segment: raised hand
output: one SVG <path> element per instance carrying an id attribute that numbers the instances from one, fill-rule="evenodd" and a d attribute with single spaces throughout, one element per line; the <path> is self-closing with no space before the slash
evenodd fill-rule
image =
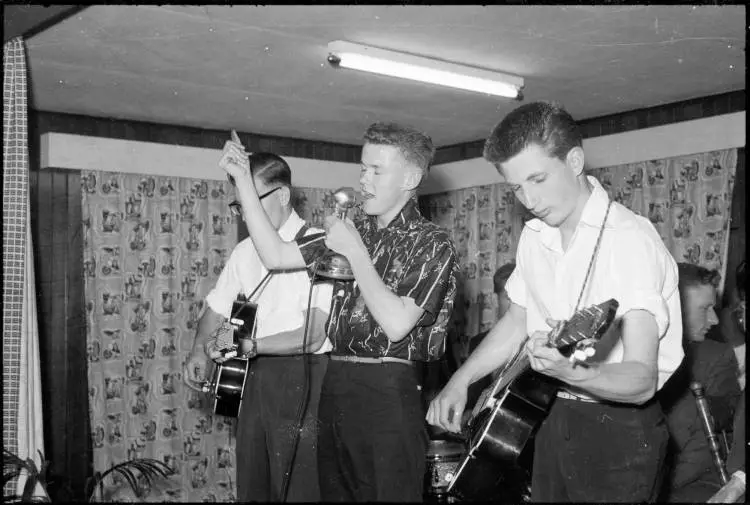
<path id="1" fill-rule="evenodd" d="M 235 180 L 240 180 L 246 182 L 252 181 L 248 159 L 249 155 L 245 150 L 236 132 L 232 129 L 231 136 L 232 138 L 225 143 L 219 163 L 219 167 Z"/>

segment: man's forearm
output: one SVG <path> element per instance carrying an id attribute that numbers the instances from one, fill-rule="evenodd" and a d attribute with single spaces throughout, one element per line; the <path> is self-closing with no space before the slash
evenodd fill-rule
<path id="1" fill-rule="evenodd" d="M 574 376 L 570 377 L 562 377 L 563 381 L 575 387 L 580 388 L 594 396 L 609 401 L 634 404 L 643 404 L 652 398 L 656 391 L 658 373 L 656 367 L 650 367 L 638 361 L 626 361 L 618 363 L 611 363 L 595 364 L 588 366 L 584 364 L 578 365 Z"/>
<path id="2" fill-rule="evenodd" d="M 387 287 L 375 268 L 367 252 L 363 250 L 351 255 L 349 259 L 355 279 L 358 283 L 367 308 L 374 318 L 384 331 L 390 341 L 395 342 L 402 340 L 414 327 L 414 322 L 402 299 Z"/>
<path id="3" fill-rule="evenodd" d="M 223 322 L 225 318 L 221 315 L 213 311 L 208 307 L 200 319 L 198 325 L 194 339 L 192 350 L 193 353 L 205 353 L 205 345 L 212 337 L 212 335 Z"/>
<path id="4" fill-rule="evenodd" d="M 282 256 L 282 249 L 285 243 L 273 227 L 263 207 L 253 183 L 237 181 L 237 193 L 240 198 L 243 216 L 247 229 L 260 258 L 267 269 L 274 270 L 279 268 L 304 267 L 304 264 L 300 265 L 287 266 L 279 264 Z"/>
<path id="5" fill-rule="evenodd" d="M 526 334 L 525 327 L 525 320 L 518 320 L 523 309 L 514 305 L 508 312 L 490 331 L 470 355 L 467 360 L 453 375 L 449 381 L 462 384 L 467 387 L 506 363 L 517 351 Z"/>
<path id="6" fill-rule="evenodd" d="M 294 330 L 289 331 L 276 334 L 263 338 L 257 340 L 257 353 L 260 355 L 291 355 L 300 354 L 304 352 L 315 352 L 320 349 L 325 340 L 325 325 L 328 315 L 327 313 L 319 309 L 312 309 L 308 330 L 307 341 L 303 351 L 303 341 L 305 329 L 304 325 Z M 243 353 L 250 351 L 251 344 L 247 341 L 240 340 L 240 352 Z"/>

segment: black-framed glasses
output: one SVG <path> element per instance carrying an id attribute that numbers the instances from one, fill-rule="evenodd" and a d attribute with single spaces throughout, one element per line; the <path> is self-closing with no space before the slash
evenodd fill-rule
<path id="1" fill-rule="evenodd" d="M 228 205 L 230 210 L 231 214 L 235 216 L 241 216 L 242 212 L 242 208 L 241 204 L 238 200 L 234 200 Z M 261 201 L 275 192 L 281 189 L 284 186 L 278 186 L 264 193 L 258 197 Z"/>

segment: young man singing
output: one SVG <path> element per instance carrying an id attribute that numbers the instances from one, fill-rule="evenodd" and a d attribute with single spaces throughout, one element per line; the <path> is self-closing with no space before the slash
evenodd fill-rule
<path id="1" fill-rule="evenodd" d="M 331 217 L 326 220 L 327 234 L 290 241 L 280 239 L 261 210 L 257 189 L 250 182 L 244 149 L 236 142 L 227 142 L 219 165 L 238 181 L 238 192 L 250 234 L 266 267 L 272 270 L 305 267 L 315 272 L 319 260 L 329 248 L 346 257 L 352 268 L 354 281 L 336 281 L 327 333 L 334 346 L 322 389 L 320 409 L 319 462 L 321 497 L 323 501 L 379 501 L 422 502 L 427 437 L 421 400 L 419 362 L 439 359 L 444 351 L 446 328 L 455 295 L 456 253 L 448 233 L 422 217 L 417 207 L 416 190 L 426 175 L 435 150 L 429 137 L 414 129 L 391 123 L 375 123 L 366 130 L 362 152 L 360 182 L 365 217 L 354 222 Z"/>

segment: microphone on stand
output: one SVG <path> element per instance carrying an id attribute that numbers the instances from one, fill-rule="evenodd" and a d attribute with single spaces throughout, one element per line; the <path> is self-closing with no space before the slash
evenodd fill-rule
<path id="1" fill-rule="evenodd" d="M 321 259 L 317 271 L 317 275 L 324 278 L 339 280 L 353 280 L 354 276 L 350 265 L 346 257 L 333 251 L 329 250 Z M 335 191 L 333 195 L 335 202 L 335 211 L 334 215 L 338 218 L 344 220 L 347 216 L 348 210 L 355 205 L 355 192 L 353 188 L 349 187 L 342 187 Z"/>

